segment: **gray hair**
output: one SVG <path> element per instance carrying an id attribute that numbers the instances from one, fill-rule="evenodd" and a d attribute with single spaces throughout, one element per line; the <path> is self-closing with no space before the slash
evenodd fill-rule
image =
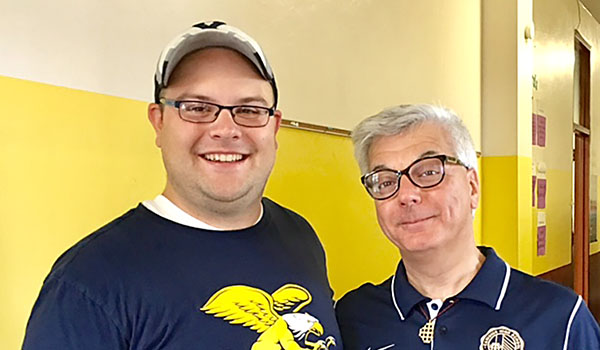
<path id="1" fill-rule="evenodd" d="M 401 134 L 416 126 L 429 122 L 440 126 L 446 131 L 454 149 L 455 156 L 469 168 L 477 170 L 477 157 L 469 131 L 458 116 L 452 111 L 444 107 L 424 104 L 419 105 L 402 105 L 388 108 L 373 116 L 367 118 L 358 124 L 351 133 L 355 151 L 355 156 L 358 162 L 362 174 L 369 172 L 369 151 L 374 141 L 380 137 Z"/>

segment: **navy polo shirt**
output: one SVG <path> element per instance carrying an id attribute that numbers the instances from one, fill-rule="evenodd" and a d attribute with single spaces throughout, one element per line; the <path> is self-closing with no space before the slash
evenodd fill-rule
<path id="1" fill-rule="evenodd" d="M 480 247 L 486 259 L 479 272 L 464 290 L 443 302 L 435 301 L 423 296 L 408 283 L 405 268 L 401 260 L 394 276 L 379 285 L 366 284 L 342 297 L 335 306 L 345 348 L 366 350 L 403 349 L 451 349 L 510 350 L 600 349 L 600 331 L 598 325 L 580 296 L 565 287 L 526 274 L 511 268 L 490 248 Z M 432 343 L 425 344 L 419 336 L 419 331 L 427 322 L 431 313 L 436 314 Z"/>

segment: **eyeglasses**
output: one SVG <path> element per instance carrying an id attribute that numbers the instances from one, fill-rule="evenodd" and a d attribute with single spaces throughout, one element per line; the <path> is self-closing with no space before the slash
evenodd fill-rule
<path id="1" fill-rule="evenodd" d="M 412 184 L 420 188 L 430 188 L 438 185 L 443 181 L 445 174 L 445 165 L 448 164 L 460 165 L 468 169 L 466 165 L 457 158 L 445 155 L 436 155 L 418 159 L 401 171 L 385 168 L 375 170 L 362 176 L 361 181 L 370 195 L 376 200 L 385 200 L 395 195 L 399 189 L 401 177 L 406 175 Z"/>
<path id="2" fill-rule="evenodd" d="M 262 127 L 268 124 L 270 117 L 274 115 L 275 111 L 274 107 L 269 108 L 265 107 L 247 105 L 225 106 L 213 103 L 201 101 L 183 100 L 179 101 L 161 98 L 159 103 L 170 106 L 178 109 L 179 115 L 182 120 L 193 123 L 213 123 L 217 118 L 222 110 L 229 110 L 232 115 L 233 121 L 238 125 L 248 127 Z"/>

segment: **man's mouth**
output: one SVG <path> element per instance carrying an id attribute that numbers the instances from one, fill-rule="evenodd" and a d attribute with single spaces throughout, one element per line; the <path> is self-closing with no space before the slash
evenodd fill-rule
<path id="1" fill-rule="evenodd" d="M 415 224 L 426 221 L 427 220 L 433 218 L 433 216 L 429 216 L 429 217 L 418 218 L 414 219 L 409 219 L 401 222 L 401 225 L 410 225 Z"/>
<path id="2" fill-rule="evenodd" d="M 213 162 L 218 162 L 229 163 L 241 161 L 248 157 L 245 155 L 237 153 L 206 153 L 208 154 L 203 154 L 202 157 L 207 160 Z"/>

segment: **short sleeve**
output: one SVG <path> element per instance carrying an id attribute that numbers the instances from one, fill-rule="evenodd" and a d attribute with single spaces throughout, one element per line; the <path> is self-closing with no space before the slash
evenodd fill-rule
<path id="1" fill-rule="evenodd" d="M 106 311 L 98 302 L 91 299 L 83 290 L 72 284 L 62 281 L 53 280 L 45 283 L 35 304 L 28 322 L 23 346 L 23 350 L 54 349 L 85 349 L 89 350 L 102 349 L 127 349 L 128 345 L 115 322 L 109 316 Z"/>
<path id="2" fill-rule="evenodd" d="M 568 350 L 577 350 L 581 349 L 600 350 L 600 331 L 599 326 L 585 303 L 579 298 L 578 302 L 579 306 L 574 309 L 575 313 L 568 333 Z"/>

